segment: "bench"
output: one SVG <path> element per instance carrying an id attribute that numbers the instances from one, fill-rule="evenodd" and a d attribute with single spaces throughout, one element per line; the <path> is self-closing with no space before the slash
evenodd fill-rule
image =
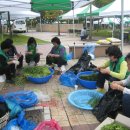
<path id="1" fill-rule="evenodd" d="M 69 46 L 69 52 L 73 52 L 74 53 L 75 51 L 74 58 L 76 59 L 80 58 L 81 55 L 83 51 L 83 48 L 86 47 L 84 46 L 88 44 L 75 44 L 75 48 L 74 45 L 74 44 L 70 45 Z M 105 57 L 106 56 L 105 51 L 107 48 L 111 46 L 112 45 L 96 45 L 95 48 L 95 53 L 94 51 L 95 57 Z M 119 45 L 120 44 L 116 45 L 119 46 Z"/>

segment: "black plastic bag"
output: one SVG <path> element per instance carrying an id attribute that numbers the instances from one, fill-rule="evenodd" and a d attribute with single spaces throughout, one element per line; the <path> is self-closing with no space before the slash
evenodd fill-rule
<path id="1" fill-rule="evenodd" d="M 69 71 L 74 72 L 74 74 L 76 74 L 83 71 L 87 71 L 89 67 L 89 64 L 91 60 L 91 56 L 87 54 L 89 53 L 86 51 L 84 51 L 77 63 L 68 70 Z"/>
<path id="2" fill-rule="evenodd" d="M 121 91 L 115 90 L 109 90 L 102 98 L 97 106 L 96 105 L 92 112 L 96 117 L 98 121 L 102 122 L 103 120 L 109 116 L 110 117 L 115 118 L 119 109 L 120 109 L 121 105 L 122 98 L 123 94 Z"/>
<path id="3" fill-rule="evenodd" d="M 0 118 L 4 116 L 8 111 L 9 113 L 9 110 L 5 102 L 0 102 Z"/>

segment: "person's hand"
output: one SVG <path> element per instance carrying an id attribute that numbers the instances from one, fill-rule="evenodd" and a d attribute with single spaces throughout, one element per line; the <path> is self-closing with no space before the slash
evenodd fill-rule
<path id="1" fill-rule="evenodd" d="M 19 61 L 15 60 L 14 60 L 11 62 L 17 65 L 19 65 Z"/>
<path id="2" fill-rule="evenodd" d="M 26 54 L 32 54 L 32 52 L 26 52 Z"/>
<path id="3" fill-rule="evenodd" d="M 55 54 L 51 54 L 51 57 L 55 57 Z"/>
<path id="4" fill-rule="evenodd" d="M 100 72 L 103 74 L 110 74 L 110 70 L 108 69 L 100 69 Z"/>
<path id="5" fill-rule="evenodd" d="M 55 57 L 55 54 L 48 54 L 48 56 L 53 57 Z"/>
<path id="6" fill-rule="evenodd" d="M 95 68 L 99 71 L 100 71 L 101 67 L 99 67 Z"/>
<path id="7" fill-rule="evenodd" d="M 21 54 L 16 54 L 18 60 L 21 56 Z"/>
<path id="8" fill-rule="evenodd" d="M 51 57 L 52 54 L 50 53 L 46 56 Z"/>
<path id="9" fill-rule="evenodd" d="M 114 83 L 120 85 L 120 82 L 122 81 L 114 81 L 111 83 Z"/>
<path id="10" fill-rule="evenodd" d="M 110 84 L 110 87 L 115 90 L 117 90 L 119 86 L 117 83 L 113 82 Z"/>
<path id="11" fill-rule="evenodd" d="M 38 53 L 39 55 L 43 55 L 43 53 Z"/>

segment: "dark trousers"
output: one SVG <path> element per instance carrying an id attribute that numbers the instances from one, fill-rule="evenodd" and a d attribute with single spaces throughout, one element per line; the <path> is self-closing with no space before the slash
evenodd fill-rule
<path id="1" fill-rule="evenodd" d="M 80 36 L 81 38 L 81 40 L 85 40 L 88 36 L 88 35 L 84 36 Z"/>
<path id="2" fill-rule="evenodd" d="M 12 78 L 12 72 L 14 73 L 16 73 L 12 71 L 16 71 L 14 69 L 12 70 L 12 67 L 14 67 L 10 65 L 6 65 L 4 68 L 0 69 L 0 75 L 6 74 L 4 75 L 6 75 L 6 79 L 9 80 L 13 79 Z M 14 65 L 15 67 L 15 64 Z"/>
<path id="3" fill-rule="evenodd" d="M 23 55 L 21 55 L 21 57 L 17 60 L 19 61 L 19 65 L 17 65 L 17 69 L 19 69 L 23 67 Z"/>
<path id="4" fill-rule="evenodd" d="M 130 118 L 130 94 L 124 94 L 123 97 L 122 104 L 123 114 L 128 117 Z"/>
<path id="5" fill-rule="evenodd" d="M 60 67 L 63 65 L 66 65 L 67 64 L 67 60 L 66 62 L 62 57 L 53 57 L 47 56 L 46 59 L 46 64 L 51 65 L 53 63 L 57 64 L 59 68 Z"/>
<path id="6" fill-rule="evenodd" d="M 106 80 L 110 81 L 108 82 L 119 81 L 119 79 L 112 77 L 111 76 L 107 74 L 103 74 L 100 72 L 99 71 L 97 82 L 96 84 L 98 88 L 104 88 L 104 84 Z M 110 90 L 110 87 L 109 88 Z"/>
<path id="7" fill-rule="evenodd" d="M 31 61 L 35 61 L 33 62 L 38 63 L 40 59 L 40 54 L 38 53 L 37 52 L 33 58 L 32 55 L 28 54 L 25 55 L 25 57 L 26 63 L 30 63 Z"/>
<path id="8" fill-rule="evenodd" d="M 15 76 L 16 72 L 15 64 L 10 64 L 9 66 L 11 70 L 11 75 L 14 76 Z"/>

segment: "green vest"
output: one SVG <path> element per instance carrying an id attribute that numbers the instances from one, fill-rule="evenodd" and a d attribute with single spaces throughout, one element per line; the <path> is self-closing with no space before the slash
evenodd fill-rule
<path id="1" fill-rule="evenodd" d="M 4 63 L 1 64 L 0 62 L 0 68 L 3 68 L 7 63 L 9 59 L 3 50 L 0 49 L 0 55 L 2 56 L 6 59 Z"/>
<path id="2" fill-rule="evenodd" d="M 34 44 L 32 44 L 28 46 L 28 51 L 33 53 L 31 54 L 29 54 L 28 56 L 32 61 L 36 54 L 36 45 Z"/>
<path id="3" fill-rule="evenodd" d="M 32 54 L 32 55 L 36 54 L 36 45 L 34 44 L 32 44 L 28 46 L 28 51 L 33 53 Z"/>
<path id="4" fill-rule="evenodd" d="M 130 72 L 128 71 L 127 71 L 125 79 L 130 75 Z"/>
<path id="5" fill-rule="evenodd" d="M 130 75 L 130 72 L 128 71 L 127 71 L 125 79 Z M 130 89 L 130 85 L 125 86 Z"/>
<path id="6" fill-rule="evenodd" d="M 120 59 L 119 57 L 119 61 L 118 59 L 117 63 L 113 62 L 110 61 L 110 70 L 115 72 L 119 73 L 120 69 L 120 66 L 123 61 L 125 61 L 125 59 L 123 55 Z M 116 65 L 116 66 L 115 67 L 115 65 Z M 113 71 L 113 69 L 114 69 L 114 70 Z"/>
<path id="7" fill-rule="evenodd" d="M 59 45 L 59 47 L 55 50 L 55 54 L 60 54 L 60 50 L 65 47 L 63 45 Z M 66 60 L 67 60 L 67 55 L 65 50 L 63 54 L 63 59 Z"/>

